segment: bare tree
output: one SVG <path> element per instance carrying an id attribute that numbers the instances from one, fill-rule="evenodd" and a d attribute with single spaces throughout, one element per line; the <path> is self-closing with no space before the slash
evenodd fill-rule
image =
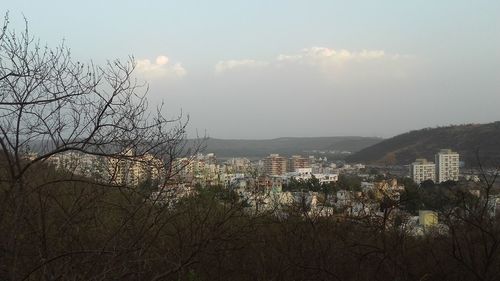
<path id="1" fill-rule="evenodd" d="M 0 210 L 1 258 L 0 275 L 12 280 L 40 278 L 51 279 L 64 278 L 60 271 L 48 265 L 57 264 L 62 268 L 72 268 L 64 263 L 76 258 L 97 267 L 102 260 L 94 256 L 113 255 L 101 272 L 108 270 L 126 251 L 137 253 L 137 259 L 144 248 L 137 245 L 152 237 L 153 225 L 166 210 L 134 197 L 135 192 L 123 191 L 130 188 L 125 181 L 117 182 L 113 176 L 106 181 L 66 172 L 65 177 L 50 175 L 45 165 L 52 158 L 68 152 L 94 157 L 116 164 L 127 161 L 152 165 L 151 159 L 155 159 L 156 168 L 163 171 L 160 186 L 178 171 L 172 168 L 174 159 L 194 152 L 186 144 L 186 127 L 189 119 L 181 115 L 169 119 L 164 115 L 163 104 L 153 109 L 149 106 L 146 97 L 148 85 L 140 82 L 132 75 L 136 64 L 132 56 L 125 62 L 118 60 L 108 61 L 104 66 L 76 61 L 71 57 L 70 49 L 63 44 L 55 48 L 46 47 L 29 34 L 28 24 L 23 32 L 17 33 L 8 29 L 7 15 L 0 33 L 0 179 L 1 195 Z M 101 243 L 83 243 L 79 228 L 90 227 L 89 221 L 111 229 L 103 237 Z M 110 206 L 109 192 L 120 194 L 123 205 L 113 203 L 118 211 L 118 222 L 109 223 L 102 214 L 104 206 Z M 70 235 L 78 246 L 58 248 L 54 245 L 66 239 L 59 239 L 60 235 Z M 123 243 L 123 232 L 127 227 L 135 229 L 127 241 Z M 78 183 L 86 183 L 89 189 L 82 188 Z M 32 263 L 26 263 L 26 257 L 31 257 Z M 32 249 L 26 249 L 28 243 Z M 63 221 L 55 222 L 60 217 Z"/>
<path id="2" fill-rule="evenodd" d="M 498 195 L 494 195 L 495 191 L 495 184 L 500 174 L 500 170 L 497 163 L 497 168 L 487 170 L 484 166 L 479 155 L 479 150 L 476 154 L 478 169 L 481 181 L 476 187 L 480 194 L 473 195 L 468 189 L 458 190 L 454 193 L 455 197 L 455 207 L 444 214 L 445 222 L 449 229 L 449 234 L 450 238 L 448 244 L 452 257 L 463 269 L 477 280 L 498 280 L 500 277 L 500 220 L 496 212 Z"/>

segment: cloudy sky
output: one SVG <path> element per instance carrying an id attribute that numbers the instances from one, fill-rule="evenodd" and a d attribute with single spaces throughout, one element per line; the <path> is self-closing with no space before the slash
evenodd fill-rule
<path id="1" fill-rule="evenodd" d="M 190 114 L 190 134 L 200 133 L 219 138 L 269 138 L 289 136 L 329 136 L 352 135 L 389 137 L 409 130 L 441 125 L 490 122 L 500 120 L 500 1 L 483 0 L 373 1 L 239 0 L 217 1 L 14 1 L 0 0 L 0 12 L 9 11 L 12 28 L 23 28 L 23 15 L 28 19 L 31 33 L 53 47 L 64 39 L 76 59 L 103 62 L 107 59 L 135 57 L 138 77 L 149 81 L 151 104 L 165 101 L 170 116 L 181 112 Z"/>

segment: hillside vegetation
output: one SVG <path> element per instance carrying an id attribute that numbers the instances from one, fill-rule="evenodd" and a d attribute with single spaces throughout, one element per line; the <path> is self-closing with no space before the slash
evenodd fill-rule
<path id="1" fill-rule="evenodd" d="M 484 124 L 472 124 L 423 129 L 408 132 L 380 142 L 372 146 L 366 148 L 348 157 L 348 161 L 392 165 L 396 164 L 401 165 L 412 163 L 417 158 L 426 158 L 432 161 L 436 152 L 442 148 L 450 148 L 459 153 L 461 161 L 464 161 L 466 166 L 470 167 L 474 167 L 478 165 L 478 157 L 484 165 L 491 166 L 497 166 L 500 162 L 500 122 Z"/>
<path id="2" fill-rule="evenodd" d="M 295 154 L 313 154 L 309 152 L 314 150 L 323 151 L 344 151 L 355 152 L 367 147 L 375 144 L 381 141 L 382 138 L 348 136 L 343 137 L 318 137 L 302 138 L 298 137 L 294 138 L 280 138 L 264 140 L 245 140 L 217 139 L 211 138 L 207 140 L 205 152 L 209 153 L 211 152 L 221 157 L 264 157 L 272 153 L 278 153 L 287 156 Z"/>

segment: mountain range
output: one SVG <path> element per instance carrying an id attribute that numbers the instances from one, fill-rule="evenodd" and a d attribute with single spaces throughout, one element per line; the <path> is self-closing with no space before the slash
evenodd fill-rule
<path id="1" fill-rule="evenodd" d="M 204 153 L 215 153 L 217 157 L 223 158 L 234 157 L 262 158 L 272 153 L 277 153 L 286 156 L 298 154 L 306 155 L 323 154 L 328 157 L 332 156 L 335 157 L 345 156 L 382 141 L 382 138 L 371 137 L 343 136 L 341 137 L 286 137 L 273 139 L 257 140 L 221 139 L 213 138 L 208 138 L 205 143 Z"/>

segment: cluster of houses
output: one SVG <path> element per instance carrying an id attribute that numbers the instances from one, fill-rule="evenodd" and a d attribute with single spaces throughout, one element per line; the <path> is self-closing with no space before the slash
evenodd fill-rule
<path id="1" fill-rule="evenodd" d="M 195 195 L 198 187 L 216 186 L 223 187 L 237 194 L 250 213 L 272 212 L 279 216 L 284 216 L 291 210 L 299 211 L 310 217 L 334 217 L 338 219 L 368 220 L 378 220 L 390 224 L 394 223 L 396 217 L 404 217 L 404 224 L 415 234 L 424 233 L 426 229 L 439 227 L 437 212 L 421 210 L 418 216 L 413 216 L 400 209 L 400 197 L 405 188 L 395 179 L 390 180 L 376 179 L 362 173 L 365 167 L 361 164 L 338 166 L 334 163 L 328 163 L 325 158 L 304 157 L 297 155 L 287 158 L 272 154 L 260 161 L 253 162 L 246 158 L 233 158 L 219 164 L 214 153 L 198 154 L 190 158 L 176 159 L 167 170 L 169 181 L 158 182 L 158 189 L 153 189 L 150 199 L 154 203 L 175 205 L 180 199 Z M 73 172 L 74 174 L 98 178 L 117 184 L 137 186 L 149 179 L 157 179 L 167 174 L 162 161 L 148 154 L 135 158 L 132 150 L 123 152 L 123 158 L 107 158 L 70 152 L 51 157 L 49 163 L 59 169 Z M 459 154 L 450 150 L 441 150 L 436 154 L 435 163 L 420 158 L 410 165 L 410 177 L 417 183 L 429 180 L 440 182 L 451 180 L 458 180 L 459 170 Z M 335 185 L 339 178 L 340 173 L 354 173 L 363 179 L 358 190 L 348 190 Z M 301 190 L 292 190 L 285 188 L 293 182 L 307 182 L 313 180 L 320 185 L 336 186 L 323 191 Z M 494 198 L 495 205 L 489 209 L 495 212 L 500 199 Z"/>
<path id="2" fill-rule="evenodd" d="M 135 187 L 149 180 L 157 180 L 163 177 L 166 172 L 163 161 L 151 154 L 147 154 L 136 156 L 131 148 L 118 154 L 111 156 L 101 156 L 76 152 L 69 152 L 53 155 L 47 159 L 48 164 L 59 170 L 65 171 L 80 176 L 90 178 L 97 181 L 122 186 L 130 186 Z"/>

